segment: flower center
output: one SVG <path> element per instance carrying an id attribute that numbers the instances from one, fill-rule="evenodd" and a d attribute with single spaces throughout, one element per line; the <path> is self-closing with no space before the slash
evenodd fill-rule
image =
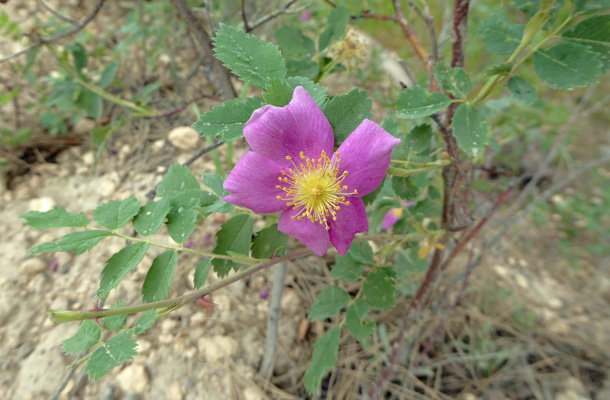
<path id="1" fill-rule="evenodd" d="M 302 220 L 306 218 L 313 222 L 317 222 L 325 225 L 326 230 L 330 229 L 327 221 L 337 219 L 336 214 L 342 204 L 346 206 L 350 205 L 345 196 L 355 195 L 358 191 L 347 192 L 348 186 L 341 184 L 348 174 L 347 170 L 338 176 L 340 160 L 338 152 L 333 162 L 323 150 L 319 159 L 305 157 L 303 151 L 299 154 L 301 161 L 297 166 L 290 156 L 285 157 L 292 163 L 293 168 L 289 168 L 288 171 L 282 170 L 278 180 L 283 183 L 275 188 L 281 188 L 284 193 L 283 197 L 278 195 L 277 199 L 286 201 L 288 205 L 299 211 L 292 219 Z"/>

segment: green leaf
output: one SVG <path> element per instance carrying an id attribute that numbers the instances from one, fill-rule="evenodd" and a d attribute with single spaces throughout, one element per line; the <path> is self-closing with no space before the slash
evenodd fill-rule
<path id="1" fill-rule="evenodd" d="M 233 210 L 235 205 L 227 203 L 221 199 L 217 199 L 215 202 L 208 206 L 206 206 L 202 207 L 202 210 L 208 213 L 227 213 Z"/>
<path id="2" fill-rule="evenodd" d="M 378 187 L 370 193 L 362 197 L 363 203 L 364 201 L 365 206 L 373 203 L 382 189 L 385 181 L 383 179 L 382 181 Z"/>
<path id="3" fill-rule="evenodd" d="M 265 90 L 269 79 L 275 78 L 280 79 L 284 79 L 286 75 L 286 68 L 284 60 L 279 49 L 274 45 L 245 32 L 240 29 L 228 26 L 222 23 L 214 38 L 215 50 L 216 57 L 223 62 L 225 66 L 238 76 L 244 81 Z"/>
<path id="4" fill-rule="evenodd" d="M 300 76 L 295 76 L 287 78 L 286 82 L 294 89 L 299 86 L 302 86 L 312 97 L 316 103 L 320 106 L 326 102 L 327 96 L 328 88 L 321 86 L 313 81 L 306 77 Z"/>
<path id="5" fill-rule="evenodd" d="M 98 84 L 101 88 L 105 88 L 114 82 L 118 69 L 119 65 L 118 61 L 113 63 L 109 64 L 103 71 Z"/>
<path id="6" fill-rule="evenodd" d="M 432 127 L 427 124 L 422 124 L 415 127 L 406 135 L 401 144 L 404 154 L 408 155 L 410 152 L 419 153 L 427 149 L 430 145 L 433 134 Z"/>
<path id="7" fill-rule="evenodd" d="M 167 227 L 170 237 L 177 243 L 181 244 L 187 241 L 195 229 L 198 215 L 197 211 L 191 208 L 193 205 L 181 205 L 176 207 L 172 207 L 172 209 L 167 216 Z"/>
<path id="8" fill-rule="evenodd" d="M 135 324 L 133 330 L 134 335 L 140 335 L 144 333 L 151 328 L 154 323 L 159 316 L 156 310 L 149 310 L 141 316 Z"/>
<path id="9" fill-rule="evenodd" d="M 252 97 L 254 98 L 238 99 L 226 101 L 203 114 L 197 122 L 195 122 L 192 126 L 197 132 L 202 134 L 209 138 L 214 138 L 219 136 L 221 141 L 226 142 L 231 142 L 243 137 L 243 128 L 245 124 L 250 118 L 253 112 L 263 106 L 263 99 L 258 97 Z"/>
<path id="10" fill-rule="evenodd" d="M 337 314 L 341 309 L 347 305 L 350 300 L 349 294 L 343 289 L 337 286 L 328 286 L 323 288 L 319 295 L 317 297 L 312 307 L 308 309 L 309 320 L 314 321 L 331 317 Z"/>
<path id="11" fill-rule="evenodd" d="M 434 68 L 434 76 L 438 82 L 441 88 L 459 98 L 466 98 L 471 89 L 471 82 L 467 73 L 461 67 L 452 68 L 444 62 L 440 60 Z"/>
<path id="12" fill-rule="evenodd" d="M 350 17 L 348 9 L 342 6 L 333 8 L 328 18 L 325 29 L 319 37 L 318 46 L 320 53 L 335 41 L 342 39 L 345 33 Z"/>
<path id="13" fill-rule="evenodd" d="M 101 97 L 97 94 L 96 94 L 91 91 L 87 90 L 82 92 L 78 98 L 75 103 L 81 109 L 87 112 L 87 115 L 91 118 L 96 119 L 96 120 L 101 118 L 103 114 L 103 101 Z"/>
<path id="14" fill-rule="evenodd" d="M 101 336 L 101 328 L 92 320 L 84 320 L 77 333 L 70 338 L 62 342 L 62 349 L 65 354 L 76 354 L 87 350 L 97 344 Z"/>
<path id="15" fill-rule="evenodd" d="M 533 104 L 537 99 L 536 91 L 534 87 L 529 84 L 522 78 L 518 76 L 512 76 L 508 82 L 508 88 L 511 93 L 512 97 L 520 104 L 527 106 Z"/>
<path id="16" fill-rule="evenodd" d="M 572 0 L 573 6 L 574 4 L 575 13 L 579 14 L 592 13 L 596 12 L 603 11 L 610 9 L 610 0 Z"/>
<path id="17" fill-rule="evenodd" d="M 397 116 L 404 119 L 411 119 L 429 116 L 448 107 L 452 102 L 448 97 L 441 93 L 434 92 L 430 93 L 425 89 L 419 86 L 415 86 L 400 91 L 399 95 L 395 102 L 396 106 Z"/>
<path id="18" fill-rule="evenodd" d="M 168 196 L 176 196 L 188 190 L 200 190 L 200 186 L 197 180 L 188 167 L 176 163 L 171 165 L 169 170 L 159 185 L 157 191 L 157 195 L 161 197 Z"/>
<path id="19" fill-rule="evenodd" d="M 354 282 L 360 279 L 363 273 L 364 268 L 362 264 L 355 262 L 352 258 L 347 255 L 343 256 L 337 255 L 335 259 L 335 263 L 332 269 L 331 273 L 334 278 L 346 282 Z"/>
<path id="20" fill-rule="evenodd" d="M 323 376 L 335 366 L 338 360 L 339 343 L 341 336 L 341 326 L 335 326 L 317 340 L 314 346 L 314 350 L 310 364 L 303 378 L 308 394 L 314 394 L 319 389 Z"/>
<path id="21" fill-rule="evenodd" d="M 216 235 L 217 237 L 217 244 L 213 251 L 216 254 L 229 254 L 229 252 L 246 255 L 248 255 L 253 229 L 253 224 L 252 217 L 247 214 L 241 214 L 233 217 L 223 224 L 221 228 Z M 230 260 L 214 258 L 212 262 L 214 266 L 214 271 L 221 277 L 226 276 L 229 272 L 231 268 L 237 269 L 237 264 Z"/>
<path id="22" fill-rule="evenodd" d="M 373 251 L 369 243 L 365 242 L 354 242 L 351 246 L 347 253 L 347 255 L 351 257 L 354 261 L 367 265 L 373 265 L 374 261 Z"/>
<path id="23" fill-rule="evenodd" d="M 205 258 L 197 265 L 194 276 L 194 286 L 196 290 L 204 286 L 210 269 L 211 263 L 211 259 Z"/>
<path id="24" fill-rule="evenodd" d="M 476 157 L 482 153 L 488 140 L 488 125 L 481 115 L 481 111 L 470 104 L 461 104 L 456 111 L 452 123 L 453 132 L 459 147 L 470 156 Z"/>
<path id="25" fill-rule="evenodd" d="M 229 193 L 223 189 L 224 179 L 218 173 L 206 173 L 202 174 L 202 177 L 204 185 L 214 192 L 217 195 L 221 197 Z"/>
<path id="26" fill-rule="evenodd" d="M 546 81 L 550 87 L 557 89 L 571 89 L 575 87 L 582 87 L 598 81 L 597 75 L 602 72 L 602 62 L 598 59 L 599 54 L 588 50 L 586 47 L 573 43 L 566 42 L 566 43 L 561 42 L 550 49 L 542 49 L 535 52 L 533 56 L 535 69 L 541 80 Z"/>
<path id="27" fill-rule="evenodd" d="M 302 32 L 291 26 L 285 25 L 275 31 L 274 38 L 285 57 L 297 59 L 305 57 L 312 57 L 315 53 L 315 44 L 312 39 L 302 34 Z"/>
<path id="28" fill-rule="evenodd" d="M 149 247 L 147 243 L 138 242 L 125 247 L 117 253 L 112 256 L 107 262 L 102 272 L 102 277 L 98 291 L 96 292 L 96 296 L 103 300 L 105 300 L 111 290 L 117 287 L 120 282 L 127 273 L 135 269 L 146 253 Z"/>
<path id="29" fill-rule="evenodd" d="M 173 278 L 178 256 L 177 251 L 170 250 L 160 254 L 154 260 L 146 276 L 142 289 L 143 300 L 148 303 L 163 300 L 168 296 Z"/>
<path id="30" fill-rule="evenodd" d="M 503 13 L 499 13 L 492 15 L 482 23 L 478 31 L 483 40 L 483 47 L 493 54 L 510 54 L 516 50 L 520 43 L 523 36 L 524 26 L 520 24 L 512 24 Z"/>
<path id="31" fill-rule="evenodd" d="M 97 207 L 93 212 L 95 221 L 100 225 L 108 229 L 114 230 L 122 227 L 133 217 L 138 214 L 140 201 L 134 197 L 130 197 L 122 201 L 114 200 L 104 203 Z"/>
<path id="32" fill-rule="evenodd" d="M 348 309 L 346 313 L 346 325 L 351 334 L 360 342 L 366 344 L 369 338 L 375 331 L 375 321 L 364 321 L 370 310 L 369 304 L 364 300 L 359 298 L 355 300 L 353 304 Z"/>
<path id="33" fill-rule="evenodd" d="M 368 274 L 363 285 L 363 293 L 371 305 L 383 310 L 392 308 L 396 304 L 396 300 L 394 282 L 393 278 L 386 268 L 381 268 L 376 271 Z"/>
<path id="34" fill-rule="evenodd" d="M 325 104 L 323 111 L 329 122 L 333 130 L 335 137 L 335 144 L 339 145 L 358 127 L 363 120 L 372 116 L 370 110 L 372 106 L 372 100 L 368 98 L 368 91 L 364 90 L 354 89 L 348 93 L 335 96 Z"/>
<path id="35" fill-rule="evenodd" d="M 405 201 L 411 201 L 417 198 L 419 191 L 418 187 L 416 186 L 411 177 L 392 176 L 392 186 L 396 195 Z"/>
<path id="36" fill-rule="evenodd" d="M 102 323 L 105 329 L 112 331 L 122 330 L 125 326 L 127 318 L 127 314 L 123 315 L 120 315 L 108 317 L 102 319 Z M 125 307 L 126 304 L 122 301 L 119 301 L 109 308 L 113 309 L 121 307 Z"/>
<path id="37" fill-rule="evenodd" d="M 277 229 L 277 224 L 272 225 L 263 229 L 256 234 L 252 244 L 252 257 L 262 259 L 267 259 L 267 258 L 283 256 L 287 247 L 288 236 Z"/>
<path id="38" fill-rule="evenodd" d="M 602 73 L 610 69 L 610 15 L 599 15 L 586 19 L 575 26 L 563 32 L 562 36 L 571 42 L 577 43 L 585 46 L 595 53 L 599 54 L 599 60 L 603 63 Z"/>
<path id="39" fill-rule="evenodd" d="M 73 58 L 74 67 L 79 71 L 87 67 L 88 65 L 88 58 L 86 49 L 78 42 L 65 47 L 65 49 L 71 53 Z"/>
<path id="40" fill-rule="evenodd" d="M 86 227 L 90 222 L 83 212 L 76 214 L 70 213 L 59 207 L 55 207 L 51 210 L 46 212 L 31 211 L 18 217 L 26 220 L 26 224 L 36 229 L 36 230 L 53 228 L 68 227 Z"/>
<path id="41" fill-rule="evenodd" d="M 309 78 L 310 79 L 314 79 L 318 75 L 320 67 L 318 63 L 310 59 L 301 59 L 297 60 L 286 60 L 287 76 L 292 77 L 300 76 Z"/>
<path id="42" fill-rule="evenodd" d="M 89 378 L 96 381 L 113 368 L 133 358 L 137 353 L 137 341 L 131 337 L 131 333 L 123 331 L 112 338 L 102 346 L 93 352 L 86 365 L 85 371 L 89 376 Z"/>
<path id="43" fill-rule="evenodd" d="M 278 107 L 282 107 L 290 103 L 293 95 L 294 89 L 286 82 L 282 80 L 276 79 L 272 79 L 269 83 L 267 87 L 266 92 L 263 93 L 263 97 L 266 103 Z"/>
<path id="44" fill-rule="evenodd" d="M 48 253 L 61 251 L 65 252 L 76 251 L 78 255 L 82 254 L 83 252 L 88 251 L 104 238 L 112 235 L 112 232 L 99 230 L 89 230 L 91 231 L 73 232 L 62 237 L 57 241 L 44 243 L 37 246 L 30 250 L 30 255 L 42 253 Z"/>
<path id="45" fill-rule="evenodd" d="M 165 197 L 156 202 L 152 201 L 143 206 L 133 220 L 134 229 L 135 229 L 137 233 L 143 236 L 149 236 L 155 233 L 160 228 L 171 208 L 169 199 Z"/>

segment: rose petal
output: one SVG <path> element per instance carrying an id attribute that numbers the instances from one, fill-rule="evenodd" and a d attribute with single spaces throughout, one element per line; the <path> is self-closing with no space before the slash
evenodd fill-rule
<path id="1" fill-rule="evenodd" d="M 224 183 L 223 188 L 232 194 L 223 197 L 223 200 L 229 203 L 245 207 L 250 209 L 256 213 L 274 213 L 283 210 L 287 208 L 286 201 L 278 200 L 276 196 L 281 196 L 283 193 L 281 189 L 276 188 L 282 167 L 278 164 L 259 155 L 248 150 L 236 164 Z"/>
<path id="2" fill-rule="evenodd" d="M 329 232 L 330 240 L 340 254 L 343 255 L 348 251 L 356 234 L 362 232 L 368 232 L 368 221 L 364 204 L 361 198 L 355 197 L 348 198 L 350 205 L 342 205 L 336 216 L 338 218 L 334 221 L 329 221 Z"/>
<path id="3" fill-rule="evenodd" d="M 400 139 L 393 137 L 375 122 L 365 119 L 350 135 L 341 145 L 337 151 L 340 157 L 339 174 L 345 171 L 349 171 L 343 182 L 350 192 L 354 190 L 358 191 L 357 197 L 361 197 L 375 190 L 382 181 L 390 165 L 392 149 L 400 143 Z M 333 160 L 337 159 L 334 153 Z"/>
<path id="4" fill-rule="evenodd" d="M 334 138 L 331 126 L 320 108 L 303 87 L 296 87 L 291 102 L 284 107 L 265 106 L 253 113 L 250 119 L 244 126 L 244 135 L 249 146 L 255 153 L 286 166 L 286 156 L 291 156 L 295 160 L 299 160 L 299 154 L 302 150 L 306 156 L 318 158 L 323 150 L 330 156 L 333 150 Z"/>
<path id="5" fill-rule="evenodd" d="M 386 216 L 385 216 L 381 226 L 382 230 L 386 230 L 392 228 L 395 224 L 402 216 L 402 209 L 400 208 L 392 208 L 387 212 Z"/>
<path id="6" fill-rule="evenodd" d="M 328 249 L 330 242 L 329 233 L 322 224 L 312 222 L 308 219 L 294 220 L 290 217 L 297 215 L 299 210 L 295 210 L 291 208 L 283 212 L 278 223 L 278 230 L 294 237 L 302 243 L 318 256 L 323 256 Z"/>

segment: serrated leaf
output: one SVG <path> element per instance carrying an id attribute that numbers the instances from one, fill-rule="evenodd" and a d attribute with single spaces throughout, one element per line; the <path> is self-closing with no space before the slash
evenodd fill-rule
<path id="1" fill-rule="evenodd" d="M 520 24 L 512 24 L 503 13 L 499 13 L 492 15 L 482 23 L 478 31 L 483 40 L 483 47 L 493 54 L 510 54 L 517 49 L 523 36 L 524 26 Z"/>
<path id="2" fill-rule="evenodd" d="M 215 202 L 210 205 L 202 207 L 202 210 L 208 213 L 227 213 L 233 210 L 235 205 L 227 203 L 221 199 L 217 199 Z"/>
<path id="3" fill-rule="evenodd" d="M 375 321 L 364 321 L 370 310 L 369 304 L 364 300 L 359 298 L 355 300 L 353 304 L 348 309 L 346 313 L 346 325 L 351 334 L 361 343 L 367 344 L 368 340 L 375 330 Z"/>
<path id="4" fill-rule="evenodd" d="M 252 257 L 262 259 L 274 257 L 283 256 L 287 247 L 288 236 L 277 229 L 277 224 L 272 225 L 263 229 L 256 234 L 252 244 Z"/>
<path id="5" fill-rule="evenodd" d="M 155 233 L 160 228 L 171 208 L 169 199 L 166 197 L 156 201 L 152 201 L 143 206 L 133 220 L 134 229 L 135 229 L 137 233 L 143 236 L 149 236 Z"/>
<path id="6" fill-rule="evenodd" d="M 91 231 L 73 232 L 68 234 L 60 238 L 58 241 L 45 243 L 39 245 L 30 250 L 30 255 L 42 253 L 48 253 L 62 251 L 67 252 L 72 251 L 76 251 L 78 255 L 82 254 L 83 252 L 88 251 L 104 238 L 112 235 L 112 232 L 99 230 L 89 230 Z"/>
<path id="7" fill-rule="evenodd" d="M 295 76 L 287 78 L 286 82 L 294 89 L 299 86 L 302 86 L 312 97 L 318 106 L 322 106 L 326 102 L 328 89 L 327 87 L 323 87 L 306 77 L 300 76 Z"/>
<path id="8" fill-rule="evenodd" d="M 308 310 L 308 314 L 311 322 L 331 317 L 337 314 L 341 309 L 347 305 L 350 300 L 349 294 L 343 289 L 337 286 L 328 286 L 323 288 L 319 295 L 317 297 L 313 305 Z"/>
<path id="9" fill-rule="evenodd" d="M 151 328 L 154 323 L 159 316 L 156 310 L 149 310 L 141 316 L 135 324 L 133 330 L 134 335 L 140 335 L 144 333 Z"/>
<path id="10" fill-rule="evenodd" d="M 196 290 L 204 286 L 208 276 L 211 264 L 211 259 L 208 258 L 204 259 L 197 265 L 194 276 L 194 286 Z"/>
<path id="11" fill-rule="evenodd" d="M 374 261 L 373 251 L 369 243 L 365 242 L 354 242 L 348 250 L 347 255 L 351 257 L 355 261 L 367 265 L 373 265 Z"/>
<path id="12" fill-rule="evenodd" d="M 471 82 L 467 73 L 461 67 L 452 68 L 444 62 L 440 61 L 436 65 L 434 69 L 434 76 L 438 82 L 441 88 L 459 98 L 466 98 L 471 89 Z"/>
<path id="13" fill-rule="evenodd" d="M 315 53 L 315 44 L 312 39 L 302 34 L 302 32 L 291 26 L 285 25 L 276 30 L 274 34 L 274 38 L 285 57 L 290 58 L 299 59 L 305 57 L 312 57 Z"/>
<path id="14" fill-rule="evenodd" d="M 206 112 L 200 117 L 199 121 L 195 122 L 192 126 L 197 132 L 202 134 L 209 138 L 219 137 L 222 142 L 231 142 L 243 137 L 243 128 L 245 124 L 250 118 L 253 112 L 263 106 L 263 98 L 253 97 L 254 98 L 238 99 L 226 101 Z"/>
<path id="15" fill-rule="evenodd" d="M 411 119 L 429 116 L 448 107 L 452 101 L 448 97 L 441 93 L 433 92 L 429 92 L 425 89 L 419 86 L 415 86 L 400 91 L 399 95 L 395 102 L 396 106 L 397 116 L 404 119 Z"/>
<path id="16" fill-rule="evenodd" d="M 108 317 L 102 319 L 102 324 L 104 328 L 110 331 L 115 331 L 123 329 L 125 326 L 127 318 L 127 314 L 123 315 L 120 315 Z M 109 308 L 113 309 L 121 307 L 125 307 L 126 304 L 122 301 L 119 301 Z"/>
<path id="17" fill-rule="evenodd" d="M 404 138 L 401 143 L 402 149 L 405 155 L 408 155 L 410 152 L 419 153 L 427 149 L 430 145 L 433 134 L 432 127 L 427 124 L 422 124 L 413 128 Z"/>
<path id="18" fill-rule="evenodd" d="M 347 255 L 343 256 L 337 255 L 335 259 L 335 263 L 331 271 L 332 276 L 336 279 L 346 282 L 354 282 L 360 279 L 362 275 L 364 268 L 362 264 L 355 262 L 352 258 Z"/>
<path id="19" fill-rule="evenodd" d="M 522 78 L 518 76 L 512 76 L 509 80 L 507 85 L 512 97 L 519 103 L 523 105 L 530 105 L 534 103 L 537 99 L 536 91 L 534 87 L 529 84 Z"/>
<path id="20" fill-rule="evenodd" d="M 63 341 L 62 344 L 62 349 L 65 354 L 76 354 L 87 350 L 99 342 L 101 335 L 101 329 L 93 320 L 84 320 L 75 335 L 70 338 Z"/>
<path id="21" fill-rule="evenodd" d="M 109 64 L 104 70 L 100 78 L 98 85 L 102 88 L 104 88 L 110 85 L 115 79 L 118 69 L 119 65 L 118 61 L 113 63 Z"/>
<path id="22" fill-rule="evenodd" d="M 30 211 L 18 217 L 26 220 L 26 224 L 36 229 L 36 230 L 53 228 L 68 227 L 86 227 L 89 223 L 88 218 L 81 212 L 77 214 L 68 212 L 64 209 L 59 207 L 54 207 L 52 210 L 44 212 L 34 211 Z"/>
<path id="23" fill-rule="evenodd" d="M 283 80 L 276 79 L 272 79 L 267 86 L 266 92 L 263 93 L 263 98 L 267 104 L 272 105 L 278 107 L 282 107 L 286 105 L 291 101 L 293 94 L 294 90 L 288 83 Z"/>
<path id="24" fill-rule="evenodd" d="M 363 285 L 363 293 L 371 305 L 382 310 L 391 309 L 396 303 L 396 299 L 394 281 L 392 277 L 386 269 L 381 268 L 376 271 L 368 274 Z"/>
<path id="25" fill-rule="evenodd" d="M 223 189 L 224 179 L 219 174 L 210 172 L 211 173 L 206 173 L 202 174 L 203 184 L 210 189 L 216 194 L 221 197 L 229 193 Z"/>
<path id="26" fill-rule="evenodd" d="M 310 59 L 301 59 L 297 60 L 286 60 L 287 76 L 290 77 L 300 76 L 309 78 L 310 79 L 314 79 L 318 75 L 320 67 L 318 63 Z"/>
<path id="27" fill-rule="evenodd" d="M 172 207 L 172 209 L 167 216 L 167 227 L 170 237 L 177 243 L 181 244 L 187 241 L 195 229 L 198 215 L 197 211 L 191 208 L 192 206 L 186 205 L 182 205 L 178 207 Z"/>
<path id="28" fill-rule="evenodd" d="M 337 95 L 327 102 L 323 110 L 333 130 L 335 137 L 335 145 L 341 144 L 360 124 L 363 120 L 372 116 L 370 110 L 372 106 L 372 100 L 368 98 L 368 91 L 364 90 L 354 89 L 346 94 Z"/>
<path id="29" fill-rule="evenodd" d="M 111 290 L 117 287 L 120 282 L 127 273 L 135 269 L 146 253 L 149 247 L 147 243 L 138 242 L 127 246 L 114 255 L 107 261 L 102 273 L 102 277 L 98 291 L 96 292 L 96 296 L 103 300 L 105 300 Z"/>
<path id="30" fill-rule="evenodd" d="M 453 118 L 452 127 L 455 138 L 459 147 L 470 156 L 476 157 L 482 153 L 488 140 L 488 125 L 481 115 L 481 111 L 470 104 L 461 104 L 456 111 Z"/>
<path id="31" fill-rule="evenodd" d="M 582 21 L 575 26 L 562 33 L 563 38 L 572 42 L 586 46 L 592 51 L 599 54 L 599 59 L 602 63 L 602 73 L 610 69 L 610 15 L 597 15 Z"/>
<path id="32" fill-rule="evenodd" d="M 168 296 L 173 278 L 178 256 L 177 251 L 170 250 L 160 254 L 154 260 L 146 276 L 142 289 L 143 300 L 148 303 L 163 300 Z"/>
<path id="33" fill-rule="evenodd" d="M 170 168 L 159 185 L 157 191 L 157 195 L 161 197 L 168 196 L 175 196 L 183 193 L 188 190 L 200 190 L 200 186 L 197 180 L 188 167 L 175 163 L 170 166 Z"/>
<path id="34" fill-rule="evenodd" d="M 93 212 L 95 221 L 100 225 L 108 229 L 114 230 L 124 226 L 131 218 L 138 214 L 140 203 L 138 199 L 133 196 L 121 201 L 114 200 L 104 203 L 97 207 Z"/>
<path id="35" fill-rule="evenodd" d="M 326 27 L 320 36 L 318 42 L 318 46 L 320 53 L 335 41 L 342 39 L 345 33 L 350 17 L 349 10 L 342 6 L 333 8 L 327 20 Z"/>
<path id="36" fill-rule="evenodd" d="M 314 350 L 310 364 L 303 378 L 307 390 L 309 394 L 314 394 L 319 389 L 323 376 L 335 366 L 338 360 L 339 343 L 341 336 L 341 326 L 335 326 L 317 340 L 314 346 Z"/>
<path id="37" fill-rule="evenodd" d="M 284 79 L 286 75 L 286 67 L 280 51 L 275 45 L 258 38 L 241 30 L 221 23 L 219 28 L 214 38 L 215 50 L 216 58 L 222 61 L 224 65 L 244 81 L 260 88 L 265 89 L 269 79 L 275 78 L 280 79 Z"/>
<path id="38" fill-rule="evenodd" d="M 418 188 L 410 177 L 392 176 L 392 187 L 396 195 L 405 201 L 411 201 L 418 197 L 417 196 L 419 192 Z"/>
<path id="39" fill-rule="evenodd" d="M 216 235 L 217 237 L 217 244 L 213 251 L 216 254 L 228 254 L 231 252 L 243 255 L 248 255 L 253 229 L 253 223 L 251 215 L 246 214 L 241 214 L 233 217 L 223 224 L 221 228 Z M 230 260 L 216 258 L 211 262 L 214 266 L 214 271 L 221 277 L 227 275 L 232 268 L 237 269 L 238 264 Z"/>
<path id="40" fill-rule="evenodd" d="M 88 360 L 85 369 L 90 378 L 96 381 L 113 368 L 131 359 L 137 355 L 137 341 L 131 337 L 131 333 L 123 331 L 112 338 L 106 343 L 95 351 Z"/>
<path id="41" fill-rule="evenodd" d="M 597 75 L 602 72 L 602 62 L 598 59 L 599 54 L 588 50 L 586 47 L 573 43 L 565 42 L 562 42 L 548 49 L 537 50 L 533 56 L 535 69 L 540 78 L 548 83 L 550 87 L 557 89 L 571 89 L 575 87 L 582 87 L 598 81 Z"/>

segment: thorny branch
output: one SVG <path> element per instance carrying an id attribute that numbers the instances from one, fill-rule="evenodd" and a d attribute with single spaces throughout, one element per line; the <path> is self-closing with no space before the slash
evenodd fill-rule
<path id="1" fill-rule="evenodd" d="M 105 0 L 97 0 L 94 10 L 87 16 L 84 21 L 75 27 L 75 28 L 65 32 L 46 38 L 35 36 L 31 36 L 34 40 L 34 44 L 18 52 L 0 59 L 0 63 L 2 63 L 17 57 L 24 54 L 28 53 L 33 50 L 42 45 L 54 42 L 59 40 L 73 35 L 77 33 L 86 27 L 97 15 L 101 9 L 103 5 Z"/>

